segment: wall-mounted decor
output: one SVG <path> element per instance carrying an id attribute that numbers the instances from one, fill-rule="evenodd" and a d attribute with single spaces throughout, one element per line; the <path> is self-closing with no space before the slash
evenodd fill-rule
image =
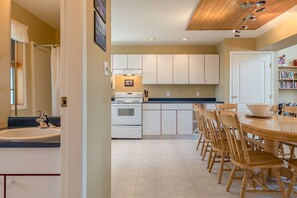
<path id="1" fill-rule="evenodd" d="M 124 82 L 125 87 L 133 87 L 134 85 L 134 80 L 132 79 L 126 79 Z"/>
<path id="2" fill-rule="evenodd" d="M 97 11 L 104 22 L 106 23 L 106 0 L 94 0 L 94 6 Z"/>
<path id="3" fill-rule="evenodd" d="M 97 12 L 95 10 L 94 13 L 94 40 L 105 52 L 106 50 L 106 26 L 105 24 L 99 16 Z"/>

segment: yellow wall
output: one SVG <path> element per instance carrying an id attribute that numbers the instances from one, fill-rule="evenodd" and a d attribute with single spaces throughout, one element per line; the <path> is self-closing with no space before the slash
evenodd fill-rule
<path id="1" fill-rule="evenodd" d="M 58 35 L 59 31 L 57 31 L 24 9 L 17 4 L 13 2 L 12 1 L 11 8 L 11 18 L 27 26 L 28 26 L 28 32 L 29 42 L 33 41 L 39 44 L 51 44 L 60 43 Z M 30 115 L 35 115 L 35 114 L 32 109 L 32 101 L 31 74 L 31 52 L 30 43 L 28 43 L 26 49 L 26 55 L 27 77 L 26 75 L 27 83 L 27 98 L 28 108 L 25 110 L 19 110 L 18 113 L 19 116 Z M 58 37 L 57 39 L 55 38 Z"/>
<path id="2" fill-rule="evenodd" d="M 197 90 L 200 94 L 199 98 L 200 97 L 215 97 L 215 85 L 142 85 L 142 78 L 139 76 L 130 77 L 120 76 L 115 76 L 115 89 L 112 93 L 113 96 L 115 91 L 138 91 L 142 92 L 146 88 L 149 92 L 149 97 L 167 97 L 166 92 L 170 92 L 169 98 L 177 98 L 196 97 Z M 176 54 L 217 54 L 216 46 L 112 46 L 112 53 L 115 54 Z M 124 79 L 134 79 L 134 87 L 124 87 Z"/>
<path id="3" fill-rule="evenodd" d="M 94 41 L 94 10 L 93 1 L 85 1 L 87 6 L 86 15 L 86 50 L 86 64 L 84 70 L 87 74 L 80 74 L 85 77 L 86 83 L 86 108 L 86 116 L 85 114 L 87 132 L 86 137 L 86 148 L 87 152 L 86 161 L 87 166 L 86 170 L 87 172 L 86 183 L 87 197 L 94 197 L 106 198 L 111 197 L 111 121 L 110 76 L 104 76 L 103 71 L 104 61 L 108 62 L 110 66 L 111 46 L 111 35 L 110 12 L 111 0 L 106 0 L 107 8 L 107 17 L 106 30 L 107 36 L 106 40 L 107 44 L 107 50 L 105 53 Z"/>
<path id="4" fill-rule="evenodd" d="M 296 23 L 297 19 L 297 14 L 295 11 L 286 21 L 279 25 L 275 28 L 262 35 L 257 38 L 257 49 L 260 50 L 271 50 L 275 51 L 278 50 L 297 44 L 297 27 Z"/>
<path id="5" fill-rule="evenodd" d="M 0 46 L 1 44 L 0 51 L 0 128 L 8 126 L 7 125 L 7 118 L 10 114 L 10 4 L 10 0 L 1 0 L 0 3 Z"/>
<path id="6" fill-rule="evenodd" d="M 230 77 L 230 52 L 233 51 L 255 51 L 256 49 L 256 39 L 255 39 L 233 38 L 235 39 L 224 39 L 221 43 L 217 45 L 217 50 L 220 55 L 220 83 L 216 88 L 216 94 L 217 100 L 227 102 L 229 102 L 230 85 L 229 81 Z"/>

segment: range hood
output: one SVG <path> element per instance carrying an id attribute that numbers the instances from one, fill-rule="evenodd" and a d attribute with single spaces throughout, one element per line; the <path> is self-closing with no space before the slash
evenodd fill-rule
<path id="1" fill-rule="evenodd" d="M 121 69 L 117 69 L 112 71 L 112 75 L 121 75 L 130 76 L 134 76 L 136 75 L 141 76 L 142 74 L 142 70 L 140 69 L 123 69 L 119 70 Z"/>

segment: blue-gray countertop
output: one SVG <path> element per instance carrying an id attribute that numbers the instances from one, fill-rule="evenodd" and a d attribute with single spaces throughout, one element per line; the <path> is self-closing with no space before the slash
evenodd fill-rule
<path id="1" fill-rule="evenodd" d="M 216 98 L 149 98 L 148 101 L 144 101 L 143 103 L 202 103 L 200 104 L 207 103 L 223 103 L 225 102 L 217 101 L 216 102 Z"/>

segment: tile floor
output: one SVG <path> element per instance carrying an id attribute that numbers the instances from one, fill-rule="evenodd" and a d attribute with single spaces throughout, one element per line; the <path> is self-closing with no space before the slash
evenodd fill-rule
<path id="1" fill-rule="evenodd" d="M 157 139 L 151 140 L 146 139 L 142 140 L 112 140 L 112 198 L 209 198 L 231 198 L 239 197 L 241 182 L 240 180 L 235 180 L 229 193 L 225 191 L 229 173 L 225 173 L 222 180 L 222 184 L 217 184 L 218 163 L 214 166 L 213 173 L 209 173 L 206 168 L 206 161 L 202 161 L 199 152 L 195 151 L 196 141 L 192 139 L 188 140 L 174 139 Z M 280 197 L 280 195 L 255 195 L 247 194 L 247 197 Z"/>

